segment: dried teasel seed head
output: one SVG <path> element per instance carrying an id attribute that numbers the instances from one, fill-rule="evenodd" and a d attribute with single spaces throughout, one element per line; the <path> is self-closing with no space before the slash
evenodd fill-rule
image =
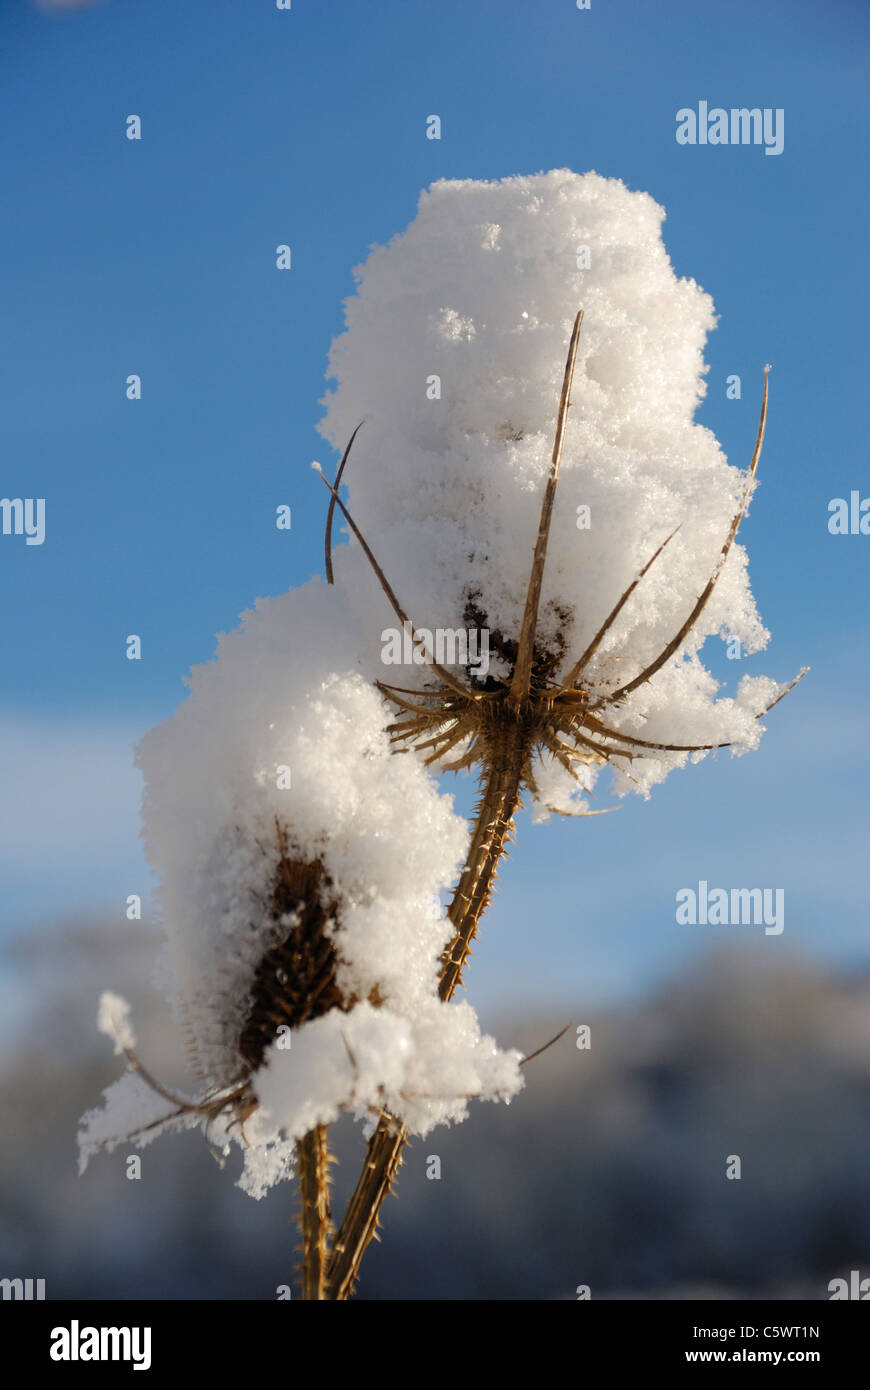
<path id="1" fill-rule="evenodd" d="M 346 1010 L 351 1007 L 336 983 L 337 956 L 333 932 L 340 906 L 322 860 L 295 859 L 281 825 L 275 823 L 280 855 L 270 908 L 274 922 L 290 922 L 285 935 L 264 953 L 254 973 L 250 1010 L 239 1040 L 239 1054 L 253 1070 L 260 1066 L 264 1054 L 282 1025 L 294 1028 L 335 1008 Z"/>
<path id="2" fill-rule="evenodd" d="M 289 924 L 281 939 L 264 953 L 254 973 L 249 1013 L 239 1040 L 239 1053 L 244 1063 L 256 1071 L 281 1026 L 292 1028 L 321 1017 L 334 1008 L 348 1013 L 358 1001 L 358 995 L 343 993 L 337 982 L 338 956 L 334 934 L 341 921 L 341 901 L 322 859 L 306 859 L 290 848 L 285 830 L 276 819 L 276 835 L 279 855 L 270 908 L 274 923 Z M 377 985 L 369 992 L 369 1002 L 378 1008 L 382 997 Z"/>

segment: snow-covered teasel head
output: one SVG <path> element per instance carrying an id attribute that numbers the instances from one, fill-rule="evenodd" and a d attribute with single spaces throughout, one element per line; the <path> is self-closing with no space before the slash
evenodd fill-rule
<path id="1" fill-rule="evenodd" d="M 451 934 L 438 896 L 454 880 L 468 841 L 465 823 L 417 760 L 391 756 L 381 695 L 358 671 L 359 636 L 336 591 L 314 580 L 299 591 L 258 604 L 236 631 L 220 639 L 217 660 L 193 670 L 189 697 L 176 715 L 145 737 L 138 757 L 146 778 L 145 835 L 149 857 L 160 875 L 171 992 L 189 1040 L 191 1059 L 204 1093 L 197 1099 L 173 1096 L 155 1083 L 138 1063 L 123 1001 L 107 995 L 101 1003 L 101 1025 L 130 1059 L 132 1072 L 107 1093 L 107 1110 L 86 1117 L 84 1150 L 137 1131 L 150 1140 L 161 1126 L 155 1095 L 164 1098 L 163 1117 L 169 1127 L 207 1122 L 212 1140 L 240 1139 L 246 1151 L 246 1186 L 259 1196 L 270 1176 L 286 1173 L 294 1141 L 307 1133 L 310 1112 L 334 1119 L 341 1110 L 376 1111 L 388 1101 L 397 1114 L 425 1128 L 433 1116 L 460 1118 L 468 1095 L 511 1095 L 520 1085 L 517 1054 L 499 1054 L 479 1032 L 470 1010 L 437 1000 L 438 960 Z M 343 1040 L 338 1067 L 329 1061 L 329 1040 Z M 358 1076 L 348 1064 L 351 1055 L 370 1059 Z M 420 1095 L 438 1096 L 440 1106 L 421 1109 Z M 264 1106 L 259 1075 L 268 1078 L 270 1105 Z M 444 1037 L 437 1046 L 432 1020 L 437 1016 Z M 447 1038 L 454 1049 L 449 1067 L 443 1058 Z"/>
<path id="2" fill-rule="evenodd" d="M 532 684 L 578 688 L 592 710 L 611 708 L 608 726 L 620 739 L 584 724 L 581 764 L 613 763 L 617 790 L 647 790 L 688 757 L 727 743 L 739 752 L 758 744 L 758 717 L 783 689 L 772 680 L 746 676 L 734 697 L 716 699 L 717 685 L 697 656 L 708 635 L 737 638 L 748 655 L 767 643 L 749 586 L 746 557 L 733 535 L 753 490 L 764 422 L 748 476 L 728 463 L 711 431 L 693 422 L 704 388 L 703 344 L 715 321 L 710 296 L 673 272 L 661 238 L 663 211 L 646 193 L 632 193 L 619 181 L 562 170 L 498 182 L 442 181 L 422 195 L 416 220 L 357 270 L 358 292 L 346 304 L 347 330 L 333 343 L 329 369 L 339 384 L 327 397 L 322 432 L 338 448 L 365 417 L 347 475 L 350 515 L 375 548 L 381 569 L 418 628 L 484 628 L 494 656 L 486 693 L 512 685 L 520 652 L 536 667 Z M 553 478 L 552 446 L 568 339 L 578 304 L 584 321 L 571 370 L 571 412 L 559 411 L 561 470 L 552 498 L 531 645 L 522 642 L 541 498 Z M 353 604 L 377 612 L 376 581 L 356 546 L 335 551 L 335 579 Z M 436 766 L 470 745 L 454 701 L 449 721 L 425 720 Z M 549 782 L 562 728 L 537 750 Z M 444 661 L 449 676 L 475 689 L 474 674 Z M 459 737 L 445 749 L 435 735 L 449 728 Z M 408 685 L 381 669 L 385 687 Z"/>

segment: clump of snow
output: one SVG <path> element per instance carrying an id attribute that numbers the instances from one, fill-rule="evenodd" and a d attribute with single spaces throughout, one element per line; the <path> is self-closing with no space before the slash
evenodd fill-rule
<path id="1" fill-rule="evenodd" d="M 629 584 L 674 527 L 681 529 L 627 603 L 597 652 L 584 678 L 595 695 L 615 689 L 643 670 L 679 630 L 714 569 L 746 484 L 743 470 L 729 465 L 713 433 L 693 421 L 705 391 L 703 345 L 715 322 L 711 298 L 692 280 L 675 275 L 661 237 L 662 210 L 647 193 L 629 191 L 619 180 L 562 170 L 497 182 L 441 181 L 421 196 L 416 219 L 385 247 L 376 247 L 357 271 L 358 293 L 345 303 L 347 329 L 331 346 L 330 373 L 336 380 L 320 429 L 337 450 L 364 418 L 346 474 L 350 509 L 416 627 L 463 629 L 470 598 L 485 613 L 488 629 L 518 639 L 571 326 L 579 306 L 584 316 L 544 584 L 539 633 L 544 646 L 556 651 L 558 632 L 567 640 L 561 672 L 565 675 Z M 725 742 L 752 748 L 760 735 L 755 709 L 717 694 L 696 654 L 708 636 L 737 637 L 748 655 L 768 641 L 749 587 L 745 551 L 735 544 L 705 611 L 679 656 L 624 702 L 620 729 L 670 743 Z M 355 541 L 335 550 L 336 580 L 372 629 L 395 621 Z M 687 756 L 658 752 L 637 760 L 616 789 L 646 791 Z M 739 418 L 746 468 L 755 437 L 754 411 Z"/>
<path id="2" fill-rule="evenodd" d="M 201 1117 L 194 1113 L 174 1114 L 165 1098 L 157 1093 L 138 1072 L 128 1071 L 103 1092 L 103 1106 L 88 1111 L 82 1116 L 79 1134 L 79 1173 L 84 1172 L 91 1157 L 102 1149 L 111 1152 L 120 1144 L 134 1143 L 139 1147 L 144 1147 L 162 1133 L 194 1127 L 202 1123 Z"/>
<path id="3" fill-rule="evenodd" d="M 531 800 L 532 820 L 537 823 L 547 821 L 553 811 L 568 816 L 582 816 L 596 813 L 600 808 L 593 806 L 584 793 L 591 793 L 598 771 L 596 767 L 575 765 L 575 775 L 572 775 L 548 753 L 537 759 L 534 772 L 537 791 Z"/>
<path id="4" fill-rule="evenodd" d="M 411 1014 L 361 1003 L 346 1015 L 334 1010 L 294 1031 L 289 1050 L 275 1042 L 255 1080 L 256 1092 L 266 1112 L 289 1135 L 301 1137 L 316 1125 L 332 1123 L 343 1109 L 354 1109 L 358 1114 L 385 1109 L 405 1122 L 416 1133 L 424 1135 L 438 1124 L 465 1118 L 467 1099 L 509 1098 L 521 1088 L 520 1053 L 498 1051 L 491 1037 L 481 1035 L 475 1012 L 466 1001 L 447 1004 L 433 998 L 422 1000 Z"/>
<path id="5" fill-rule="evenodd" d="M 119 1054 L 136 1047 L 135 1035 L 129 1022 L 130 1006 L 125 999 L 107 990 L 101 996 L 99 1005 L 97 1025 L 100 1032 L 112 1039 L 115 1044 L 115 1052 Z"/>

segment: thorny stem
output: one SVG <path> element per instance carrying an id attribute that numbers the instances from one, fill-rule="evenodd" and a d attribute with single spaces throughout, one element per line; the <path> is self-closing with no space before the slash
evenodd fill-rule
<path id="1" fill-rule="evenodd" d="M 304 1300 L 320 1300 L 324 1298 L 328 1242 L 331 1226 L 329 1203 L 329 1166 L 331 1159 L 328 1148 L 326 1125 L 318 1125 L 297 1142 L 296 1148 L 301 1208 L 299 1218 L 302 1234 L 302 1295 Z"/>
<path id="2" fill-rule="evenodd" d="M 386 1115 L 379 1122 L 376 1130 L 368 1144 L 364 1167 L 348 1206 L 340 1229 L 336 1236 L 326 1272 L 325 1299 L 337 1301 L 346 1300 L 352 1291 L 364 1253 L 377 1231 L 380 1208 L 391 1189 L 392 1182 L 402 1161 L 402 1153 L 408 1137 L 406 1126 Z"/>
<path id="3" fill-rule="evenodd" d="M 461 975 L 479 920 L 490 898 L 500 861 L 506 850 L 515 813 L 518 807 L 521 776 L 526 751 L 523 731 L 518 722 L 504 734 L 485 775 L 466 862 L 447 914 L 454 927 L 454 937 L 443 954 L 439 994 L 444 1002 L 450 999 L 461 980 Z M 368 1145 L 365 1164 L 334 1242 L 327 1269 L 325 1298 L 337 1301 L 346 1300 L 352 1292 L 365 1251 L 377 1232 L 380 1210 L 400 1166 L 408 1135 L 406 1127 L 390 1115 L 383 1115 Z"/>
<path id="4" fill-rule="evenodd" d="M 447 1002 L 461 982 L 461 975 L 479 920 L 489 901 L 497 874 L 498 866 L 509 841 L 514 815 L 519 805 L 521 777 L 527 751 L 523 745 L 522 729 L 518 727 L 512 738 L 508 733 L 500 747 L 495 748 L 485 776 L 482 794 L 476 815 L 467 860 L 448 911 L 448 917 L 455 929 L 454 937 L 442 957 L 442 970 L 438 997 Z"/>

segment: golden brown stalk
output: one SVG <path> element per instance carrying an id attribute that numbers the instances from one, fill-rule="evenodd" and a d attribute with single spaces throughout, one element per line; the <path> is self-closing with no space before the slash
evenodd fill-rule
<path id="1" fill-rule="evenodd" d="M 329 1203 L 329 1155 L 326 1125 L 319 1125 L 297 1142 L 296 1148 L 301 1208 L 299 1218 L 302 1235 L 302 1296 L 304 1300 L 321 1300 L 324 1296 L 329 1237 L 331 1233 L 331 1219 Z"/>
<path id="2" fill-rule="evenodd" d="M 439 997 L 447 1002 L 461 982 L 461 973 L 480 919 L 489 901 L 497 874 L 497 868 L 510 837 L 514 815 L 519 804 L 522 777 L 530 752 L 528 733 L 518 724 L 504 739 L 500 748 L 493 750 L 493 759 L 485 778 L 483 790 L 476 814 L 467 860 L 448 911 L 448 917 L 454 927 L 454 936 L 441 959 L 442 971 L 439 987 Z"/>
<path id="3" fill-rule="evenodd" d="M 392 1189 L 392 1183 L 402 1161 L 402 1153 L 408 1137 L 406 1126 L 392 1117 L 384 1115 L 368 1144 L 363 1169 L 346 1211 L 341 1227 L 335 1237 L 327 1269 L 324 1298 L 335 1301 L 345 1301 L 352 1293 L 364 1253 L 377 1231 L 381 1206 Z"/>

